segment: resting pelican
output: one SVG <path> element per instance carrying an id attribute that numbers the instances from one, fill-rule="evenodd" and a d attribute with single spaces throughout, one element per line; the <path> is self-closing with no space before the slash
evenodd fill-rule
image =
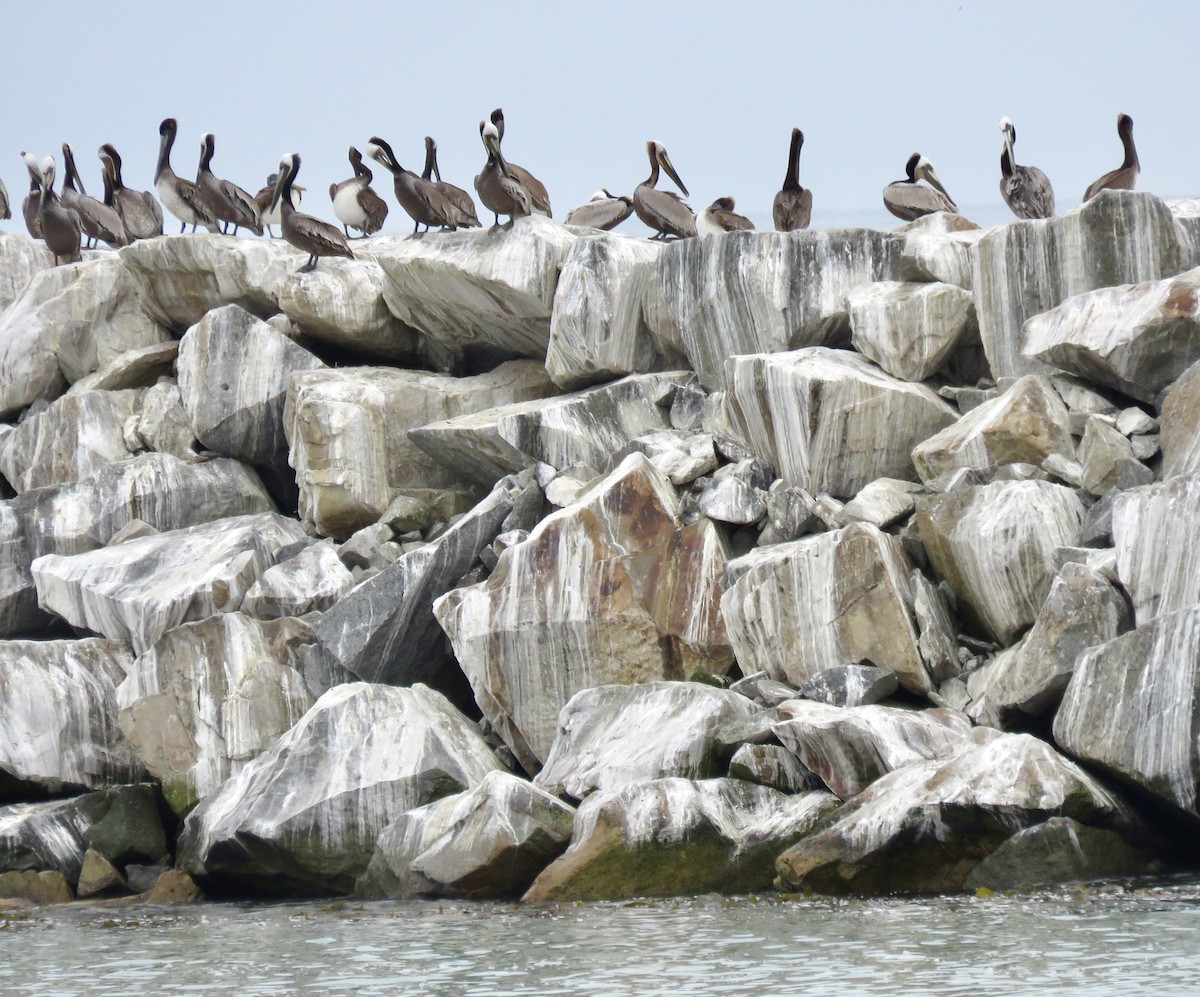
<path id="1" fill-rule="evenodd" d="M 100 240 L 114 247 L 126 245 L 129 241 L 122 222 L 116 211 L 94 198 L 87 195 L 77 171 L 71 147 L 65 142 L 61 147 L 64 160 L 64 180 L 61 198 L 63 206 L 77 215 L 85 238 L 85 248 L 90 248 Z"/>
<path id="2" fill-rule="evenodd" d="M 215 149 L 215 138 L 213 133 L 204 133 L 202 137 L 196 183 L 211 210 L 221 223 L 223 233 L 236 235 L 240 227 L 249 228 L 261 237 L 263 230 L 259 211 L 254 199 L 249 193 L 231 181 L 217 178 L 211 169 L 211 162 Z M 232 224 L 232 233 L 228 230 Z"/>
<path id="3" fill-rule="evenodd" d="M 32 176 L 37 176 L 39 188 L 38 218 L 43 240 L 54 257 L 54 265 L 58 266 L 61 258 L 68 262 L 78 262 L 81 258 L 80 248 L 81 230 L 78 216 L 63 206 L 59 198 L 53 191 L 55 165 L 52 157 L 46 157 L 39 165 L 31 154 L 21 153 Z"/>
<path id="4" fill-rule="evenodd" d="M 907 178 L 887 185 L 883 191 L 883 203 L 892 214 L 906 221 L 911 221 L 922 216 L 940 211 L 957 213 L 957 207 L 942 185 L 930 161 L 918 153 L 913 153 L 906 164 Z M 923 187 L 917 183 L 922 178 L 933 186 Z"/>
<path id="5" fill-rule="evenodd" d="M 1129 115 L 1119 114 L 1117 121 L 1117 130 L 1124 148 L 1124 159 L 1121 167 L 1102 176 L 1088 187 L 1083 198 L 1086 203 L 1103 189 L 1134 190 L 1140 169 L 1140 165 L 1133 139 L 1133 120 Z"/>
<path id="6" fill-rule="evenodd" d="M 1027 219 L 1048 218 L 1054 216 L 1054 196 L 1051 184 L 1044 172 L 1035 167 L 1016 165 L 1014 155 L 1015 127 L 1009 117 L 1001 117 L 999 127 L 1005 137 L 1001 158 L 1002 177 L 1000 184 L 1001 196 L 1018 218 Z"/>
<path id="7" fill-rule="evenodd" d="M 2 179 L 0 179 L 0 220 L 6 220 L 11 218 L 11 211 L 8 192 L 6 187 Z"/>
<path id="8" fill-rule="evenodd" d="M 798 128 L 792 128 L 787 170 L 782 188 L 776 195 L 773 204 L 773 219 L 776 230 L 789 231 L 807 228 L 811 220 L 812 200 L 812 193 L 801 186 L 798 179 L 798 166 L 800 153 L 804 140 L 803 132 Z"/>
<path id="9" fill-rule="evenodd" d="M 482 223 L 478 219 L 474 202 L 468 192 L 449 183 L 441 180 L 437 159 L 437 144 L 431 136 L 425 136 L 426 156 L 422 179 L 430 181 L 433 176 L 435 185 L 459 211 L 461 216 L 458 223 L 460 227 L 480 227 Z"/>
<path id="10" fill-rule="evenodd" d="M 481 121 L 479 127 L 481 139 L 489 156 L 484 168 L 474 181 L 476 189 L 485 208 L 493 211 L 495 219 L 493 231 L 499 226 L 499 215 L 503 214 L 511 216 L 507 226 L 511 227 L 516 218 L 531 214 L 533 210 L 532 197 L 523 183 L 511 174 L 501 151 L 499 130 L 494 124 Z"/>
<path id="11" fill-rule="evenodd" d="M 372 136 L 366 147 L 367 155 L 379 162 L 392 173 L 396 198 L 400 205 L 414 221 L 414 236 L 418 232 L 420 225 L 425 224 L 427 233 L 433 225 L 454 230 L 464 223 L 463 215 L 448 198 L 431 182 L 400 166 L 396 159 L 391 146 L 378 136 Z"/>
<path id="12" fill-rule="evenodd" d="M 729 195 L 717 199 L 696 218 L 696 228 L 698 235 L 703 236 L 741 230 L 753 230 L 753 223 L 747 218 L 734 212 L 735 200 Z"/>
<path id="13" fill-rule="evenodd" d="M 354 171 L 353 177 L 330 185 L 329 191 L 335 215 L 343 225 L 346 236 L 350 237 L 349 228 L 354 227 L 365 237 L 380 231 L 388 213 L 388 206 L 378 194 L 369 186 L 373 178 L 373 172 L 363 164 L 361 154 L 357 148 L 350 146 L 348 155 L 349 161 Z"/>
<path id="14" fill-rule="evenodd" d="M 651 239 L 665 239 L 671 235 L 681 238 L 693 237 L 697 235 L 694 212 L 675 192 L 657 190 L 655 186 L 659 177 L 660 165 L 678 186 L 685 196 L 689 193 L 671 164 L 666 148 L 658 141 L 648 141 L 646 145 L 652 171 L 648 178 L 636 188 L 633 197 L 634 207 L 639 219 L 656 233 Z"/>
<path id="15" fill-rule="evenodd" d="M 106 182 L 105 191 L 105 203 L 114 209 L 120 217 L 130 240 L 153 238 L 163 234 L 163 218 L 161 209 L 156 198 L 148 192 L 128 189 L 124 186 L 122 178 L 122 160 L 114 146 L 106 142 L 97 152 L 103 165 Z"/>
<path id="16" fill-rule="evenodd" d="M 177 122 L 173 117 L 162 120 L 159 128 L 160 148 L 154 180 L 156 190 L 161 201 L 174 216 L 181 221 L 181 235 L 190 223 L 194 232 L 198 223 L 204 225 L 211 232 L 218 233 L 220 229 L 219 221 L 208 205 L 195 183 L 177 176 L 171 168 L 169 158 L 177 130 Z"/>
<path id="17" fill-rule="evenodd" d="M 544 185 L 527 170 L 522 167 L 506 161 L 508 172 L 522 183 L 530 195 L 534 211 L 552 217 L 549 195 Z M 495 108 L 490 116 L 490 121 L 496 127 L 499 137 L 499 142 L 503 142 L 505 131 L 505 122 L 502 108 Z"/>
<path id="18" fill-rule="evenodd" d="M 584 204 L 574 209 L 566 215 L 565 224 L 593 228 L 606 231 L 613 229 L 633 213 L 633 198 L 628 196 L 617 196 L 612 194 L 605 188 L 601 188 Z"/>
<path id="19" fill-rule="evenodd" d="M 294 180 L 300 168 L 300 157 L 298 153 L 293 153 L 281 160 L 270 209 L 274 210 L 278 206 L 280 211 L 282 237 L 291 245 L 309 254 L 309 261 L 297 271 L 305 274 L 315 269 L 319 256 L 339 256 L 355 259 L 344 236 L 333 225 L 296 211 L 292 206 L 291 194 Z"/>
<path id="20" fill-rule="evenodd" d="M 32 238 L 40 240 L 42 236 L 40 221 L 38 215 L 41 173 L 35 158 L 23 150 L 20 154 L 25 163 L 29 174 L 30 184 L 29 190 L 22 202 L 22 211 L 27 230 Z"/>
<path id="21" fill-rule="evenodd" d="M 278 179 L 278 173 L 274 172 L 268 175 L 266 185 L 255 195 L 255 201 L 260 211 L 260 216 L 268 235 L 274 239 L 271 229 L 271 225 L 281 225 L 280 207 L 271 208 L 276 183 Z M 290 202 L 293 208 L 298 208 L 302 200 L 302 194 L 307 188 L 295 183 L 290 189 Z"/>

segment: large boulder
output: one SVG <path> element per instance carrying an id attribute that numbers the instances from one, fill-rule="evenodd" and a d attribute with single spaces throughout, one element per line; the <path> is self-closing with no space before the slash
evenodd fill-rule
<path id="1" fill-rule="evenodd" d="M 326 540 L 308 545 L 301 550 L 268 568 L 252 585 L 243 599 L 241 611 L 262 620 L 302 616 L 311 612 L 321 613 L 330 608 L 354 586 L 354 577 L 339 557 L 333 541 Z"/>
<path id="2" fill-rule="evenodd" d="M 917 219 L 900 229 L 904 237 L 901 260 L 903 280 L 944 282 L 970 291 L 973 286 L 973 263 L 978 242 L 985 233 L 978 225 L 961 215 L 942 212 L 937 212 Z"/>
<path id="3" fill-rule="evenodd" d="M 1187 369 L 1168 390 L 1161 404 L 1160 417 L 1160 441 L 1162 452 L 1162 478 L 1200 472 L 1200 361 Z"/>
<path id="4" fill-rule="evenodd" d="M 945 364 L 963 337 L 976 329 L 973 300 L 969 291 L 946 283 L 879 282 L 854 288 L 846 295 L 854 348 L 891 375 L 905 381 L 920 382 L 927 379 Z"/>
<path id="5" fill-rule="evenodd" d="M 1119 577 L 1132 602 L 1136 624 L 1140 626 L 1157 616 L 1179 610 L 1200 602 L 1200 565 L 1196 562 L 1200 548 L 1200 475 L 1182 475 L 1117 494 L 1112 505 L 1112 531 Z"/>
<path id="6" fill-rule="evenodd" d="M 34 276 L 53 265 L 53 259 L 43 242 L 31 238 L 23 233 L 11 232 L 1 232 L 0 237 L 0 310 L 7 308 L 20 294 Z"/>

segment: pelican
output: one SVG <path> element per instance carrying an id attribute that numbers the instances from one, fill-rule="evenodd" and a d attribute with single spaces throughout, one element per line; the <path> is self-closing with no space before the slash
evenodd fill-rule
<path id="1" fill-rule="evenodd" d="M 271 207 L 275 186 L 278 179 L 278 173 L 274 172 L 268 175 L 266 185 L 258 191 L 255 197 L 256 204 L 259 209 L 262 222 L 269 236 L 275 238 L 270 229 L 272 225 L 281 225 L 282 220 L 278 206 L 273 209 Z M 302 199 L 302 194 L 307 188 L 295 183 L 290 188 L 290 202 L 293 208 L 298 209 Z"/>
<path id="2" fill-rule="evenodd" d="M 648 178 L 635 189 L 633 200 L 638 217 L 650 228 L 656 232 L 652 239 L 665 239 L 671 235 L 681 238 L 693 237 L 697 235 L 694 212 L 675 192 L 657 190 L 655 186 L 659 177 L 660 165 L 678 186 L 685 196 L 689 193 L 671 164 L 666 148 L 658 141 L 649 141 L 646 146 L 651 166 L 651 172 Z"/>
<path id="3" fill-rule="evenodd" d="M 38 217 L 41 172 L 34 157 L 23 150 L 20 154 L 26 165 L 29 174 L 30 182 L 29 191 L 22 201 L 22 211 L 27 230 L 32 238 L 40 240 L 42 236 L 40 221 Z"/>
<path id="4" fill-rule="evenodd" d="M 61 200 L 64 207 L 77 215 L 83 232 L 86 237 L 85 248 L 90 248 L 100 240 L 115 248 L 129 243 L 120 215 L 110 207 L 87 195 L 77 171 L 71 147 L 66 142 L 61 147 L 64 160 L 64 180 Z"/>
<path id="5" fill-rule="evenodd" d="M 790 231 L 807 228 L 811 220 L 812 200 L 812 193 L 801 186 L 798 177 L 799 156 L 804 140 L 803 132 L 798 128 L 792 128 L 787 170 L 782 188 L 775 196 L 773 204 L 773 219 L 775 227 L 778 231 Z"/>
<path id="6" fill-rule="evenodd" d="M 1092 183 L 1087 189 L 1083 198 L 1086 203 L 1103 189 L 1134 190 L 1140 169 L 1140 165 L 1137 155 L 1133 137 L 1133 120 L 1129 115 L 1119 114 L 1117 121 L 1117 130 L 1124 148 L 1124 158 L 1121 167 L 1104 175 Z"/>
<path id="7" fill-rule="evenodd" d="M 434 184 L 458 209 L 461 215 L 459 223 L 460 227 L 481 227 L 473 200 L 468 192 L 449 183 L 441 180 L 437 159 L 437 144 L 431 136 L 425 136 L 426 158 L 421 178 L 427 181 L 434 177 Z"/>
<path id="8" fill-rule="evenodd" d="M 633 213 L 633 197 L 612 195 L 606 188 L 601 188 L 584 204 L 570 211 L 565 220 L 565 224 L 593 228 L 606 231 L 613 229 Z"/>
<path id="9" fill-rule="evenodd" d="M 339 256 L 355 259 L 343 234 L 338 232 L 335 226 L 295 210 L 292 206 L 291 194 L 294 180 L 300 168 L 300 157 L 298 153 L 293 153 L 281 160 L 277 179 L 269 208 L 273 211 L 277 205 L 280 211 L 282 237 L 291 245 L 309 254 L 309 261 L 297 271 L 303 273 L 312 272 L 321 256 Z"/>
<path id="10" fill-rule="evenodd" d="M 58 265 L 61 257 L 67 262 L 78 262 L 81 258 L 80 248 L 81 230 L 78 216 L 63 206 L 59 198 L 53 191 L 55 167 L 52 157 L 46 157 L 39 165 L 31 154 L 21 153 L 32 176 L 36 176 L 39 183 L 38 218 L 43 240 L 54 257 L 54 265 Z"/>
<path id="11" fill-rule="evenodd" d="M 534 211 L 552 217 L 549 195 L 544 185 L 527 170 L 522 167 L 506 161 L 508 173 L 517 179 L 523 184 L 530 195 Z M 503 142 L 505 127 L 504 115 L 501 108 L 495 108 L 490 116 L 490 121 L 496 127 L 499 137 L 499 143 Z"/>
<path id="12" fill-rule="evenodd" d="M 120 217 L 130 240 L 153 238 L 163 234 L 163 218 L 161 209 L 156 198 L 148 192 L 128 189 L 124 186 L 122 176 L 122 159 L 113 145 L 106 143 L 99 148 L 98 155 L 103 164 L 106 183 L 105 190 L 105 203 L 114 209 Z"/>
<path id="13" fill-rule="evenodd" d="M 1001 173 L 1000 190 L 1004 200 L 1018 218 L 1027 219 L 1048 218 L 1054 216 L 1054 196 L 1051 184 L 1044 172 L 1035 167 L 1016 165 L 1014 156 L 1015 126 L 1009 117 L 1001 117 L 999 127 L 1005 137 L 1001 158 Z"/>
<path id="14" fill-rule="evenodd" d="M 6 187 L 2 179 L 0 179 L 0 220 L 6 220 L 11 218 L 11 211 L 8 192 Z"/>
<path id="15" fill-rule="evenodd" d="M 906 164 L 907 178 L 887 185 L 883 191 L 883 203 L 892 214 L 906 221 L 911 221 L 922 216 L 940 211 L 957 213 L 957 207 L 942 185 L 930 161 L 918 153 L 913 153 Z M 933 186 L 927 187 L 918 185 L 919 179 L 923 179 Z"/>
<path id="16" fill-rule="evenodd" d="M 511 216 L 507 227 L 511 227 L 516 218 L 531 214 L 533 210 L 532 197 L 522 182 L 512 175 L 501 152 L 499 130 L 494 124 L 481 121 L 479 127 L 482 141 L 489 156 L 482 171 L 475 179 L 475 187 L 485 208 L 493 211 L 495 219 L 494 230 L 499 226 L 499 215 L 504 214 Z"/>
<path id="17" fill-rule="evenodd" d="M 367 155 L 379 162 L 393 174 L 395 197 L 402 208 L 414 221 L 414 236 L 418 232 L 420 225 L 425 224 L 427 233 L 433 225 L 453 230 L 464 223 L 463 214 L 435 185 L 399 165 L 389 143 L 374 135 L 365 147 Z"/>
<path id="18" fill-rule="evenodd" d="M 177 121 L 171 117 L 162 121 L 159 128 L 160 148 L 154 182 L 160 200 L 175 217 L 181 221 L 181 235 L 190 223 L 194 232 L 198 224 L 206 226 L 210 232 L 219 232 L 219 221 L 207 204 L 196 184 L 176 175 L 170 165 L 169 158 L 177 130 Z"/>
<path id="19" fill-rule="evenodd" d="M 346 236 L 350 237 L 349 228 L 353 227 L 360 231 L 364 237 L 380 231 L 388 213 L 388 206 L 378 194 L 369 186 L 373 178 L 373 172 L 363 164 L 361 154 L 357 148 L 350 146 L 348 157 L 354 171 L 354 177 L 330 185 L 329 191 L 335 215 L 343 225 Z"/>
<path id="20" fill-rule="evenodd" d="M 703 236 L 741 230 L 753 230 L 753 223 L 747 218 L 734 212 L 735 202 L 733 196 L 725 196 L 717 199 L 696 218 L 696 226 L 697 234 Z"/>
<path id="21" fill-rule="evenodd" d="M 258 208 L 253 197 L 246 191 L 231 181 L 217 178 L 211 170 L 211 160 L 215 151 L 215 136 L 211 133 L 204 133 L 201 138 L 201 146 L 196 183 L 209 208 L 221 223 L 223 233 L 236 235 L 239 227 L 247 227 L 261 237 L 263 230 Z M 232 224 L 232 232 L 228 231 Z"/>

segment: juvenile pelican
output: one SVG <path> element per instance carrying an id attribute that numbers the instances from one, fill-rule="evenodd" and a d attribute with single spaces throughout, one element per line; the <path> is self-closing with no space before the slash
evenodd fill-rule
<path id="1" fill-rule="evenodd" d="M 353 259 L 353 255 L 344 236 L 333 225 L 296 211 L 292 206 L 291 194 L 294 180 L 300 168 L 300 157 L 298 153 L 293 153 L 281 160 L 270 207 L 273 211 L 278 206 L 281 216 L 281 228 L 284 239 L 291 245 L 309 254 L 309 261 L 297 271 L 303 273 L 312 272 L 321 256 L 340 256 Z"/>
<path id="2" fill-rule="evenodd" d="M 601 188 L 584 204 L 573 209 L 566 217 L 565 224 L 593 228 L 606 231 L 613 229 L 633 213 L 633 197 L 612 195 L 606 188 Z"/>
<path id="3" fill-rule="evenodd" d="M 476 176 L 474 183 L 484 207 L 493 211 L 495 219 L 493 230 L 499 227 L 499 215 L 510 215 L 507 227 L 511 227 L 516 218 L 531 214 L 533 210 L 532 197 L 524 184 L 511 173 L 501 151 L 499 130 L 494 124 L 481 121 L 479 125 L 481 139 L 488 154 L 488 158 L 480 174 Z"/>
<path id="4" fill-rule="evenodd" d="M 1044 172 L 1035 167 L 1017 165 L 1014 158 L 1015 126 L 1009 117 L 1001 117 L 999 127 L 1005 137 L 1001 158 L 1002 177 L 1000 183 L 1001 196 L 1018 218 L 1027 219 L 1048 218 L 1054 216 L 1054 193 L 1050 182 Z"/>
<path id="5" fill-rule="evenodd" d="M 918 153 L 913 153 L 906 164 L 907 179 L 892 182 L 883 189 L 883 201 L 888 210 L 894 215 L 906 221 L 911 221 L 922 216 L 940 211 L 957 213 L 957 207 L 942 185 L 930 161 Z M 918 185 L 919 179 L 924 179 L 932 186 L 926 187 Z"/>
<path id="6" fill-rule="evenodd" d="M 2 179 L 0 179 L 0 220 L 6 220 L 11 218 L 11 211 L 8 192 L 6 187 Z"/>
<path id="7" fill-rule="evenodd" d="M 640 220 L 656 233 L 651 239 L 666 239 L 672 235 L 681 238 L 693 237 L 697 235 L 694 212 L 676 193 L 655 189 L 661 166 L 678 186 L 685 196 L 689 193 L 671 164 L 666 148 L 658 141 L 648 141 L 646 145 L 652 171 L 648 178 L 635 189 L 633 200 L 635 210 Z"/>
<path id="8" fill-rule="evenodd" d="M 276 183 L 278 179 L 278 173 L 274 172 L 268 175 L 266 185 L 258 191 L 255 197 L 256 204 L 260 211 L 260 216 L 268 234 L 272 239 L 271 225 L 281 225 L 281 217 L 278 205 L 272 210 L 271 206 Z M 293 208 L 298 209 L 302 199 L 302 193 L 307 189 L 299 184 L 293 184 L 290 189 L 290 202 Z"/>
<path id="9" fill-rule="evenodd" d="M 78 262 L 81 258 L 80 250 L 81 230 L 78 216 L 64 207 L 53 189 L 55 166 L 52 157 L 46 157 L 39 165 L 31 154 L 23 153 L 30 174 L 37 177 L 39 186 L 38 217 L 43 240 L 54 257 L 54 265 L 59 265 L 60 258 L 67 262 Z"/>
<path id="10" fill-rule="evenodd" d="M 754 229 L 754 225 L 749 219 L 735 212 L 735 199 L 731 196 L 724 196 L 717 199 L 696 218 L 696 227 L 698 235 L 702 236 L 720 234 L 727 232 Z"/>
<path id="11" fill-rule="evenodd" d="M 218 233 L 220 229 L 219 221 L 207 204 L 196 184 L 176 175 L 170 165 L 169 157 L 177 131 L 177 121 L 168 117 L 159 125 L 160 147 L 154 182 L 160 200 L 175 217 L 181 221 L 181 234 L 190 223 L 194 233 L 197 224 L 204 225 L 211 232 Z"/>
<path id="12" fill-rule="evenodd" d="M 1105 174 L 1090 185 L 1082 198 L 1086 202 L 1105 189 L 1134 190 L 1140 168 L 1133 137 L 1133 120 L 1129 115 L 1119 114 L 1117 121 L 1117 130 L 1124 148 L 1124 158 L 1121 167 Z"/>
<path id="13" fill-rule="evenodd" d="M 547 190 L 541 182 L 527 170 L 506 160 L 506 164 L 509 174 L 519 180 L 530 194 L 533 211 L 552 217 L 551 205 Z M 495 108 L 490 116 L 490 121 L 496 127 L 499 137 L 499 143 L 503 142 L 505 131 L 505 122 L 502 108 Z"/>
<path id="14" fill-rule="evenodd" d="M 25 163 L 29 174 L 30 184 L 29 190 L 22 202 L 22 211 L 27 230 L 32 238 L 40 240 L 42 236 L 40 221 L 38 217 L 38 212 L 40 193 L 41 172 L 35 158 L 23 150 L 20 154 Z"/>
<path id="15" fill-rule="evenodd" d="M 346 236 L 350 237 L 349 228 L 354 227 L 365 237 L 380 231 L 388 213 L 388 206 L 378 194 L 369 186 L 373 178 L 373 172 L 363 164 L 361 154 L 357 148 L 350 146 L 348 155 L 349 161 L 354 171 L 354 177 L 330 185 L 329 191 L 335 215 L 343 225 Z"/>
<path id="16" fill-rule="evenodd" d="M 807 228 L 811 220 L 812 200 L 812 193 L 801 186 L 798 179 L 798 166 L 800 153 L 804 140 L 804 136 L 800 128 L 792 128 L 787 170 L 782 188 L 775 196 L 773 204 L 773 219 L 776 230 L 789 231 Z"/>
<path id="17" fill-rule="evenodd" d="M 463 214 L 433 183 L 402 167 L 398 164 L 391 146 L 378 136 L 372 136 L 366 147 L 367 155 L 379 162 L 392 173 L 396 198 L 401 207 L 414 221 L 414 236 L 418 232 L 420 225 L 425 224 L 427 233 L 433 225 L 453 230 L 464 223 Z"/>
<path id="18" fill-rule="evenodd" d="M 78 216 L 81 228 L 86 238 L 85 248 L 90 248 L 100 240 L 115 248 L 129 243 L 122 221 L 116 211 L 94 198 L 87 195 L 77 171 L 71 147 L 66 142 L 61 147 L 64 160 L 64 180 L 61 198 L 64 207 Z"/>
<path id="19" fill-rule="evenodd" d="M 120 217 L 130 240 L 153 238 L 163 234 L 163 218 L 161 209 L 156 198 L 148 192 L 128 189 L 124 186 L 122 176 L 122 160 L 114 146 L 106 142 L 97 152 L 103 165 L 106 179 L 105 203 L 114 209 Z"/>
<path id="20" fill-rule="evenodd" d="M 460 219 L 458 223 L 460 227 L 481 227 L 473 200 L 468 192 L 449 183 L 441 180 L 437 159 L 437 144 L 431 136 L 425 136 L 426 156 L 422 179 L 430 181 L 432 176 L 435 185 L 460 212 Z"/>
<path id="21" fill-rule="evenodd" d="M 248 227 L 261 237 L 263 230 L 258 208 L 253 197 L 246 191 L 230 181 L 217 178 L 211 170 L 211 161 L 215 151 L 215 138 L 213 133 L 205 133 L 202 137 L 196 183 L 209 208 L 221 223 L 223 233 L 236 235 L 239 227 Z M 228 231 L 232 224 L 232 233 Z"/>

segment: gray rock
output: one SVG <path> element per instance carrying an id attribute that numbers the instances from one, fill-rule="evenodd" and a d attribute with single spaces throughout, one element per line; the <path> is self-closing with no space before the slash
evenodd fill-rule
<path id="1" fill-rule="evenodd" d="M 22 872 L 8 872 L 0 873 L 0 897 L 10 900 L 19 900 L 38 905 L 45 905 L 71 902 L 75 897 L 66 878 L 61 872 L 54 870 L 46 870 L 39 872 L 29 870 Z"/>
<path id="2" fill-rule="evenodd" d="M 142 411 L 137 421 L 136 436 L 141 448 L 156 452 L 167 453 L 182 460 L 198 460 L 196 452 L 199 448 L 183 405 L 182 397 L 177 383 L 172 378 L 164 378 L 145 391 Z"/>
<path id="3" fill-rule="evenodd" d="M 760 535 L 759 544 L 764 546 L 796 540 L 807 533 L 819 531 L 821 523 L 815 512 L 815 498 L 804 489 L 778 480 L 771 484 L 767 494 L 767 522 Z"/>
<path id="4" fill-rule="evenodd" d="M 1134 456 L 1130 443 L 1122 433 L 1105 423 L 1098 417 L 1090 417 L 1079 447 L 1078 456 L 1083 468 L 1083 486 L 1089 493 L 1099 496 L 1113 490 L 1123 490 L 1152 482 L 1155 477 L 1154 473 Z"/>
<path id="5" fill-rule="evenodd" d="M 1119 579 L 1131 598 L 1136 625 L 1141 626 L 1157 616 L 1179 610 L 1200 602 L 1200 571 L 1195 561 L 1200 546 L 1200 475 L 1183 475 L 1117 494 L 1112 505 L 1112 530 Z"/>
<path id="6" fill-rule="evenodd" d="M 680 385 L 672 397 L 670 420 L 673 428 L 686 432 L 696 432 L 702 429 L 708 395 L 699 384 Z"/>
<path id="7" fill-rule="evenodd" d="M 940 370 L 963 337 L 977 328 L 971 294 L 966 290 L 946 283 L 916 283 L 880 282 L 852 288 L 846 297 L 854 348 L 894 377 L 911 382 L 924 381 Z"/>
<path id="8" fill-rule="evenodd" d="M 1200 361 L 1187 369 L 1167 391 L 1161 405 L 1161 424 L 1160 443 L 1163 456 L 1162 473 L 1163 479 L 1176 475 L 1200 473 Z"/>
<path id="9" fill-rule="evenodd" d="M 98 852 L 88 848 L 84 855 L 77 885 L 76 896 L 81 900 L 112 889 L 124 891 L 125 878 L 113 864 Z"/>
<path id="10" fill-rule="evenodd" d="M 0 232 L 0 309 L 4 309 L 14 302 L 32 278 L 42 271 L 53 267 L 53 258 L 42 242 L 16 232 Z"/>
<path id="11" fill-rule="evenodd" d="M 423 532 L 431 527 L 433 520 L 433 510 L 427 503 L 406 495 L 398 495 L 385 511 L 380 521 L 385 524 L 397 535 L 413 532 Z"/>
<path id="12" fill-rule="evenodd" d="M 704 488 L 699 497 L 699 508 L 704 515 L 716 521 L 736 525 L 745 525 L 757 522 L 765 516 L 767 509 L 765 501 L 757 495 L 752 487 L 737 477 L 726 477 L 714 481 Z"/>
<path id="13" fill-rule="evenodd" d="M 738 748 L 729 763 L 729 778 L 739 779 L 773 788 L 785 793 L 792 794 L 823 788 L 823 783 L 815 774 L 806 769 L 792 753 L 780 745 L 747 743 Z"/>
<path id="14" fill-rule="evenodd" d="M 797 693 L 799 697 L 838 707 L 850 707 L 874 704 L 894 694 L 899 687 L 896 675 L 891 669 L 853 664 L 830 667 L 819 672 L 801 684 Z"/>
<path id="15" fill-rule="evenodd" d="M 352 575 L 339 558 L 331 540 L 306 546 L 296 554 L 266 569 L 249 588 L 242 602 L 241 612 L 261 620 L 303 616 L 311 612 L 325 612 L 353 587 Z"/>
<path id="16" fill-rule="evenodd" d="M 1157 433 L 1159 429 L 1159 421 L 1138 406 L 1130 406 L 1121 410 L 1117 417 L 1116 427 L 1124 436 L 1131 437 L 1135 435 Z"/>
<path id="17" fill-rule="evenodd" d="M 651 432 L 632 441 L 612 458 L 607 466 L 612 467 L 631 452 L 643 453 L 677 486 L 684 486 L 717 469 L 718 461 L 711 435 L 677 430 L 660 430 Z"/>
<path id="18" fill-rule="evenodd" d="M 842 515 L 848 522 L 866 522 L 883 529 L 910 515 L 915 510 L 915 496 L 923 492 L 923 488 L 916 483 L 889 478 L 880 478 L 864 486 L 841 510 Z"/>
<path id="19" fill-rule="evenodd" d="M 904 238 L 901 262 L 903 279 L 914 281 L 939 281 L 971 291 L 973 282 L 973 263 L 976 245 L 984 233 L 979 226 L 960 215 L 938 212 L 920 218 L 901 228 Z"/>
<path id="20" fill-rule="evenodd" d="M 179 347 L 178 341 L 170 340 L 122 352 L 101 366 L 95 371 L 74 382 L 68 390 L 68 394 L 90 391 L 114 391 L 142 387 L 149 387 L 163 377 L 170 377 L 173 373 Z"/>
<path id="21" fill-rule="evenodd" d="M 728 687 L 732 690 L 758 704 L 769 708 L 796 697 L 797 693 L 796 689 L 787 683 L 771 679 L 765 670 L 754 672 L 735 681 Z"/>

